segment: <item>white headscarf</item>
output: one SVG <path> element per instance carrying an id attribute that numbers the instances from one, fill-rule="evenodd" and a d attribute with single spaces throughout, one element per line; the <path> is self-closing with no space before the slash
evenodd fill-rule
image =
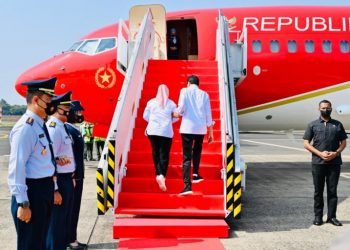
<path id="1" fill-rule="evenodd" d="M 156 99 L 159 104 L 161 108 L 164 108 L 168 99 L 169 95 L 169 91 L 168 87 L 164 84 L 160 84 L 162 85 L 159 85 L 158 90 L 156 97 Z"/>

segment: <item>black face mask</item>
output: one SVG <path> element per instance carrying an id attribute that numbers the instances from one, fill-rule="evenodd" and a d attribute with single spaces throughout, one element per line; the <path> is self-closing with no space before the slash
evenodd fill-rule
<path id="1" fill-rule="evenodd" d="M 325 118 L 329 118 L 331 116 L 332 110 L 331 109 L 329 110 L 320 110 L 321 116 Z"/>
<path id="2" fill-rule="evenodd" d="M 73 112 L 62 110 L 64 109 L 58 108 L 60 110 L 64 113 L 59 115 L 63 115 L 67 117 L 68 119 L 68 115 L 69 117 L 70 113 L 74 113 Z"/>
<path id="3" fill-rule="evenodd" d="M 46 108 L 44 108 L 38 103 L 39 106 L 45 110 L 46 115 L 50 116 L 54 114 L 57 110 L 57 106 L 52 103 L 53 102 L 48 103 L 44 101 L 44 100 L 39 97 L 40 100 L 46 104 Z"/>
<path id="4" fill-rule="evenodd" d="M 82 123 L 84 120 L 84 116 L 82 115 L 77 115 L 73 112 L 70 112 L 68 116 L 67 117 L 67 122 L 72 123 Z"/>
<path id="5" fill-rule="evenodd" d="M 84 120 L 84 116 L 82 115 L 77 115 L 76 118 L 76 123 L 82 123 Z"/>

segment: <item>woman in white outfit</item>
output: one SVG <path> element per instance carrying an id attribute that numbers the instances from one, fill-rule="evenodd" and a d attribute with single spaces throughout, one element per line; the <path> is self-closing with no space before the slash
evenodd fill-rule
<path id="1" fill-rule="evenodd" d="M 173 115 L 176 110 L 176 105 L 173 101 L 169 99 L 169 90 L 165 84 L 160 84 L 158 90 L 156 97 L 148 101 L 145 109 L 143 114 L 143 118 L 148 122 L 146 129 L 146 133 L 150 141 L 152 148 L 152 152 L 153 160 L 155 168 L 156 176 L 156 180 L 159 186 L 162 191 L 166 191 L 165 179 L 168 167 L 169 161 L 169 157 L 172 141 L 173 134 L 173 130 L 172 123 L 178 119 L 173 118 Z"/>

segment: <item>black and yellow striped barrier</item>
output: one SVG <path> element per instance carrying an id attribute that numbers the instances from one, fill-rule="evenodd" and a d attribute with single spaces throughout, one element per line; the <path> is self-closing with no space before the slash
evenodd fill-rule
<path id="1" fill-rule="evenodd" d="M 114 196 L 115 176 L 115 142 L 114 140 L 110 140 L 109 142 L 108 140 L 108 147 L 107 162 L 108 166 L 107 177 L 107 207 L 110 208 L 114 206 Z"/>
<path id="2" fill-rule="evenodd" d="M 235 151 L 234 144 L 232 143 L 227 143 L 226 162 L 227 163 L 226 168 L 226 210 L 231 211 L 233 212 L 233 216 L 237 219 L 241 217 L 241 197 L 242 193 L 241 188 L 241 173 L 239 172 L 235 172 Z"/>
<path id="3" fill-rule="evenodd" d="M 96 172 L 97 186 L 97 203 L 98 215 L 104 215 L 106 211 L 104 202 L 105 198 L 104 192 L 104 188 L 103 183 L 104 185 L 103 173 L 103 169 L 99 168 L 98 168 Z"/>

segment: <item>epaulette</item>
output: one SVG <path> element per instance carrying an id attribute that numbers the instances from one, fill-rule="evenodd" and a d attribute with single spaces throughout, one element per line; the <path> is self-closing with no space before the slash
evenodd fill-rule
<path id="1" fill-rule="evenodd" d="M 26 120 L 26 123 L 32 126 L 34 121 L 35 120 L 31 117 L 27 117 L 29 118 Z"/>
<path id="2" fill-rule="evenodd" d="M 56 126 L 56 122 L 50 122 L 49 127 L 55 127 Z"/>

